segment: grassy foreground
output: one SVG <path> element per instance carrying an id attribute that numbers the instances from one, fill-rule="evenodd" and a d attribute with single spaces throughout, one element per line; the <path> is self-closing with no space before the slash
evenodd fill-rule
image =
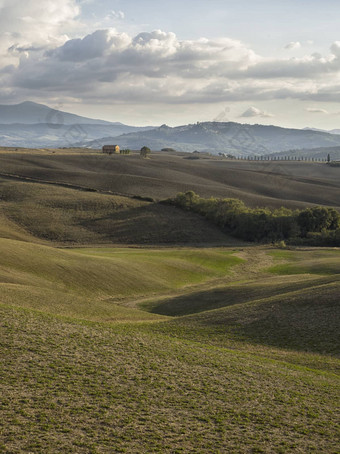
<path id="1" fill-rule="evenodd" d="M 337 452 L 337 405 L 338 379 L 334 373 L 295 365 L 285 361 L 267 359 L 255 354 L 210 346 L 202 342 L 191 342 L 180 339 L 174 340 L 165 333 L 153 333 L 133 324 L 110 326 L 65 320 L 24 310 L 1 306 L 2 353 L 1 382 L 1 450 L 7 453 L 30 452 L 38 453 L 55 452 L 99 453 L 181 452 L 231 453 L 268 452 Z"/>
<path id="2" fill-rule="evenodd" d="M 118 452 L 221 453 L 294 452 L 336 453 L 338 445 L 339 347 L 339 250 L 285 251 L 257 247 L 240 249 L 178 248 L 165 249 L 87 248 L 66 250 L 20 241 L 0 239 L 0 296 L 1 361 L 0 453 L 107 453 Z"/>

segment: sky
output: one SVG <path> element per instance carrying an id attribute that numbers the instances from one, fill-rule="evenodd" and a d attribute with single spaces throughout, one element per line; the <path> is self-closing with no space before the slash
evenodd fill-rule
<path id="1" fill-rule="evenodd" d="M 28 0 L 0 0 L 0 104 L 14 104 L 29 100 L 81 115 L 134 125 L 154 125 L 167 124 L 172 126 L 200 121 L 231 121 L 266 124 L 297 128 L 312 127 L 324 129 L 340 129 L 340 0 L 211 0 L 207 1 L 179 0 Z"/>

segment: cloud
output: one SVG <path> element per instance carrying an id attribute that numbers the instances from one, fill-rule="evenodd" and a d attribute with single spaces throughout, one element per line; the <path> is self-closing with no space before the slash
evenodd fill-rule
<path id="1" fill-rule="evenodd" d="M 82 96 L 84 92 L 89 96 L 96 94 L 102 97 L 102 92 L 106 89 L 105 97 L 128 100 L 135 98 L 167 100 L 203 99 L 204 96 L 217 96 L 216 87 L 223 81 L 223 89 L 227 94 L 234 84 L 224 81 L 227 74 L 236 70 L 241 71 L 257 59 L 256 54 L 239 41 L 228 39 L 211 40 L 201 39 L 194 41 L 179 41 L 174 33 L 157 30 L 150 33 L 141 33 L 133 38 L 124 33 L 119 33 L 112 29 L 97 31 L 81 39 L 69 40 L 63 45 L 39 55 L 35 53 L 21 59 L 20 64 L 12 73 L 11 82 L 14 86 L 29 89 L 41 88 L 56 91 L 72 92 Z"/>
<path id="2" fill-rule="evenodd" d="M 23 4 L 23 17 L 0 33 L 0 50 L 3 54 L 0 67 L 0 101 L 11 99 L 44 98 L 61 99 L 72 102 L 131 104 L 169 103 L 177 104 L 246 102 L 250 104 L 270 100 L 296 99 L 313 102 L 340 102 L 340 42 L 333 42 L 327 55 L 314 54 L 296 58 L 266 58 L 256 53 L 246 44 L 238 40 L 227 38 L 212 39 L 180 40 L 174 33 L 158 30 L 140 33 L 134 36 L 109 28 L 92 32 L 84 36 L 71 39 L 62 34 L 67 26 L 75 25 L 79 27 L 77 20 L 79 9 L 74 0 L 60 0 L 57 8 L 52 0 L 44 1 L 50 8 L 50 14 L 39 15 L 37 0 L 28 0 L 30 6 L 27 10 Z M 268 118 L 272 115 L 253 107 L 242 113 L 243 117 Z M 0 4 L 13 5 L 15 12 L 6 12 L 8 18 L 19 14 L 19 0 L 0 0 Z M 227 111 L 221 114 L 227 118 Z"/>
<path id="3" fill-rule="evenodd" d="M 107 20 L 123 20 L 125 18 L 125 14 L 124 12 L 119 10 L 119 11 L 112 10 L 105 18 Z"/>
<path id="4" fill-rule="evenodd" d="M 301 47 L 301 43 L 297 41 L 298 42 L 291 41 L 293 42 L 288 43 L 285 47 L 285 49 L 289 50 L 293 50 L 300 49 Z"/>
<path id="5" fill-rule="evenodd" d="M 305 110 L 308 112 L 313 113 L 317 113 L 332 116 L 336 116 L 340 115 L 340 111 L 330 112 L 328 110 L 321 108 L 306 108 Z"/>
<path id="6" fill-rule="evenodd" d="M 330 113 L 327 110 L 319 108 L 308 108 L 304 109 L 308 112 L 313 113 L 320 113 L 328 115 Z"/>
<path id="7" fill-rule="evenodd" d="M 255 107 L 251 107 L 248 109 L 239 116 L 241 117 L 248 118 L 253 117 L 270 118 L 274 116 L 275 115 L 270 114 Z"/>
<path id="8" fill-rule="evenodd" d="M 220 112 L 219 113 L 216 117 L 214 117 L 213 121 L 216 122 L 224 122 L 229 121 L 228 115 L 231 111 L 230 107 L 227 106 Z"/>
<path id="9" fill-rule="evenodd" d="M 67 33 L 77 28 L 78 24 L 76 20 L 80 10 L 75 0 L 59 0 L 56 2 L 53 0 L 44 0 L 43 2 L 36 0 L 27 0 L 23 2 L 20 0 L 0 0 L 0 67 L 12 64 L 18 64 L 22 55 L 28 56 L 28 52 L 31 52 L 42 49 L 53 48 L 62 44 L 69 39 Z"/>
<path id="10" fill-rule="evenodd" d="M 81 39 L 75 39 L 67 41 L 64 45 L 54 50 L 47 52 L 47 56 L 51 58 L 55 58 L 61 61 L 77 62 L 100 58 L 109 53 L 123 49 L 124 49 L 130 44 L 131 40 L 125 33 L 118 34 L 113 30 L 99 30 Z"/>

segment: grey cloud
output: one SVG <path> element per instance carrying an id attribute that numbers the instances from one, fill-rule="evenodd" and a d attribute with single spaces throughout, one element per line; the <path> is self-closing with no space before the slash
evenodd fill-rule
<path id="1" fill-rule="evenodd" d="M 239 41 L 225 38 L 213 40 L 203 39 L 192 41 L 179 41 L 175 34 L 159 31 L 141 33 L 134 37 L 110 29 L 99 30 L 80 39 L 69 40 L 63 45 L 46 52 L 35 52 L 22 59 L 19 66 L 6 72 L 0 72 L 3 84 L 16 90 L 39 90 L 58 95 L 63 94 L 80 100 L 101 99 L 130 103 L 138 102 L 199 103 L 282 99 L 289 98 L 319 101 L 334 100 L 340 99 L 340 89 L 336 83 L 340 65 L 340 42 L 335 42 L 331 48 L 331 54 L 325 57 L 315 54 L 301 59 L 289 59 L 265 60 Z M 270 114 L 251 107 L 242 116 L 270 116 Z M 327 84 L 323 83 L 326 76 Z"/>
<path id="2" fill-rule="evenodd" d="M 118 35 L 112 34 L 107 30 L 98 30 L 82 39 L 73 39 L 68 41 L 62 46 L 56 49 L 46 52 L 46 56 L 52 58 L 56 58 L 63 61 L 76 62 L 89 60 L 102 57 L 106 52 L 113 51 L 117 48 L 124 46 L 124 39 L 126 39 L 126 35 L 122 34 Z"/>
<path id="3" fill-rule="evenodd" d="M 40 46 L 41 47 L 33 46 L 25 46 L 13 45 L 8 48 L 8 52 L 16 52 L 20 53 L 27 52 L 39 52 L 44 50 L 44 47 Z"/>

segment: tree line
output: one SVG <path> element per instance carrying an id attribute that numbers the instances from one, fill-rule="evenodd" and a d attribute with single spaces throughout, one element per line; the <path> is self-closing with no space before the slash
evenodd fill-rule
<path id="1" fill-rule="evenodd" d="M 300 210 L 293 210 L 283 207 L 279 209 L 261 208 L 249 208 L 240 199 L 221 199 L 215 198 L 203 199 L 192 191 L 184 193 L 178 193 L 175 198 L 166 200 L 166 202 L 186 210 L 196 212 L 211 221 L 226 233 L 246 241 L 255 242 L 273 242 L 284 241 L 293 244 L 302 244 L 332 246 L 340 246 L 340 213 L 333 208 L 317 206 Z"/>

